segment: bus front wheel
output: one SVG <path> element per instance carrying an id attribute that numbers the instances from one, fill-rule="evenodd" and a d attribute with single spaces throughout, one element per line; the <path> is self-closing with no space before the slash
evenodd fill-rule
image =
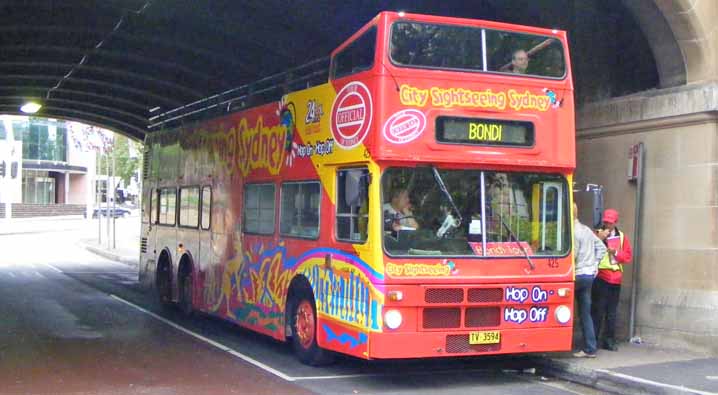
<path id="1" fill-rule="evenodd" d="M 333 361 L 333 355 L 328 351 L 318 346 L 317 339 L 317 317 L 315 304 L 313 296 L 307 290 L 298 295 L 292 304 L 293 310 L 291 315 L 292 323 L 292 343 L 294 351 L 300 361 L 311 366 L 317 366 L 329 364 Z"/>

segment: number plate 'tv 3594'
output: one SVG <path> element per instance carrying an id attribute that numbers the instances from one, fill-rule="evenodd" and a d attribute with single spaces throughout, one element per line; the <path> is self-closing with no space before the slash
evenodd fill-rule
<path id="1" fill-rule="evenodd" d="M 500 343 L 500 331 L 476 331 L 474 332 L 470 332 L 469 340 L 469 344 L 475 345 L 476 344 L 495 344 Z"/>

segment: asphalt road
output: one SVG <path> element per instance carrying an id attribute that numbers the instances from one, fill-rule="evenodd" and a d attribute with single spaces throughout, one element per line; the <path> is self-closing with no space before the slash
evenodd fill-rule
<path id="1" fill-rule="evenodd" d="M 342 357 L 333 366 L 318 368 L 307 367 L 296 361 L 288 346 L 207 316 L 184 318 L 175 312 L 161 309 L 153 296 L 138 288 L 136 272 L 128 266 L 103 259 L 88 252 L 76 242 L 98 231 L 91 225 L 79 220 L 79 225 L 53 232 L 52 227 L 28 233 L 0 235 L 0 394 L 311 394 L 467 394 L 596 394 L 594 390 L 569 383 L 537 376 L 528 358 L 483 358 L 368 362 Z M 136 218 L 122 220 L 120 228 L 134 229 Z M 132 231 L 117 233 L 134 238 Z"/>

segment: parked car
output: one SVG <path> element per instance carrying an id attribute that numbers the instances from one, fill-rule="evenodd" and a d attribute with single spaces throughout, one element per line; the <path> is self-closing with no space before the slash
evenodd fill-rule
<path id="1" fill-rule="evenodd" d="M 114 208 L 104 208 L 94 209 L 92 217 L 96 219 L 98 215 L 105 217 L 110 213 L 114 218 L 123 217 L 127 217 L 131 215 L 131 211 L 125 208 L 118 207 Z"/>

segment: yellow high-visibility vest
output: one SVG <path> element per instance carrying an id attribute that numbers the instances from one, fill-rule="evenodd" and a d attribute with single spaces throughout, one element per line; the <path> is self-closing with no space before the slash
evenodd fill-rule
<path id="1" fill-rule="evenodd" d="M 598 268 L 599 270 L 604 269 L 614 271 L 619 271 L 623 272 L 623 265 L 617 263 L 613 263 L 611 260 L 610 253 L 606 252 L 599 264 Z M 619 235 L 620 239 L 620 248 L 623 249 L 624 235 L 622 231 L 618 230 Z"/>

